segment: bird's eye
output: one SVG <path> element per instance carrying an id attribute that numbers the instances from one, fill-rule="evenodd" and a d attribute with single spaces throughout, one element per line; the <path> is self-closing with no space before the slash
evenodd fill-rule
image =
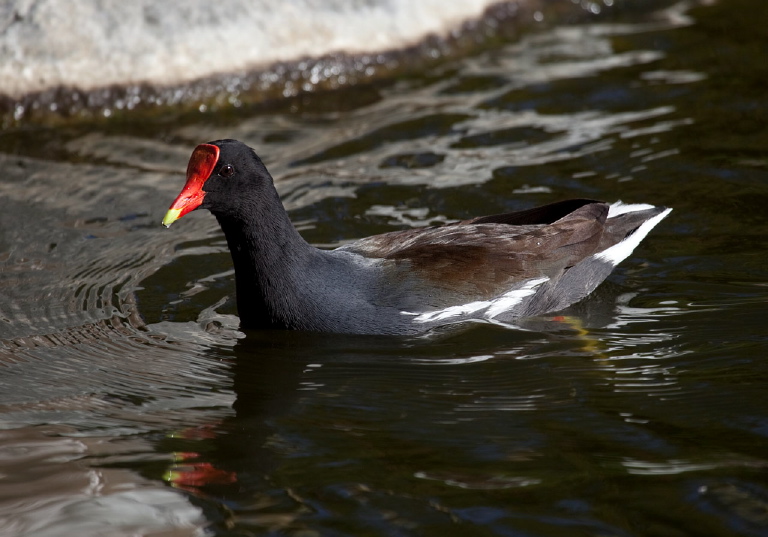
<path id="1" fill-rule="evenodd" d="M 233 166 L 231 165 L 224 165 L 221 169 L 219 173 L 219 175 L 226 178 L 231 176 L 234 175 L 235 171 Z"/>

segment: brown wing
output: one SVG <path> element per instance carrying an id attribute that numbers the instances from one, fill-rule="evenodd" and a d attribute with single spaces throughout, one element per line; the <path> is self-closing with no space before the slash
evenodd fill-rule
<path id="1" fill-rule="evenodd" d="M 368 257 L 394 260 L 399 265 L 403 265 L 434 287 L 473 299 L 489 298 L 503 291 L 516 281 L 545 276 L 551 278 L 557 277 L 563 270 L 595 252 L 600 242 L 608 210 L 607 205 L 597 202 L 589 202 L 550 224 L 512 225 L 504 223 L 506 215 L 482 218 L 445 226 L 388 233 L 363 239 L 342 248 Z"/>

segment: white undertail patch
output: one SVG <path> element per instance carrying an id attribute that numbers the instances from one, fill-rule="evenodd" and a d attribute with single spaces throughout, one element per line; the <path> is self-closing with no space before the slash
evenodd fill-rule
<path id="1" fill-rule="evenodd" d="M 643 223 L 630 235 L 620 242 L 598 253 L 593 255 L 595 259 L 608 262 L 615 266 L 628 257 L 653 228 L 673 210 L 669 208 Z M 650 205 L 623 205 L 616 210 L 622 211 L 617 214 L 623 214 L 627 212 L 633 212 L 637 210 L 643 210 L 654 207 Z M 623 210 L 623 208 L 637 207 L 640 206 L 642 209 Z M 612 215 L 609 210 L 609 217 Z"/>
<path id="2" fill-rule="evenodd" d="M 632 212 L 636 212 L 656 208 L 652 205 L 648 204 L 625 204 L 619 200 L 609 206 L 609 212 L 607 218 L 611 218 L 624 214 Z"/>

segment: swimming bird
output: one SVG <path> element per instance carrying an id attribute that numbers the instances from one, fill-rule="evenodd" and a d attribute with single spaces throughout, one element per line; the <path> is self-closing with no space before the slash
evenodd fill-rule
<path id="1" fill-rule="evenodd" d="M 439 226 L 390 232 L 365 238 L 328 251 L 309 245 L 295 229 L 279 198 L 272 177 L 254 150 L 238 140 L 220 140 L 198 145 L 190 157 L 185 185 L 161 222 L 167 227 L 193 209 L 207 209 L 215 216 L 225 236 L 234 266 L 238 315 L 242 329 L 287 329 L 335 333 L 416 335 L 447 324 L 480 321 L 514 324 L 517 319 L 559 311 L 589 295 L 672 209 L 644 204 L 606 203 L 588 199 L 571 199 L 517 212 L 484 216 Z"/>

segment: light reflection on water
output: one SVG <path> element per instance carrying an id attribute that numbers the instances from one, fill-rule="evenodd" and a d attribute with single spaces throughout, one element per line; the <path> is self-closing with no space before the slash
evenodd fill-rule
<path id="1" fill-rule="evenodd" d="M 370 94 L 360 106 L 345 106 L 343 95 L 310 96 L 278 111 L 249 110 L 236 119 L 207 116 L 145 127 L 92 127 L 39 133 L 42 146 L 0 156 L 4 175 L 0 183 L 0 466 L 0 533 L 101 535 L 108 524 L 118 534 L 416 534 L 467 535 L 468 528 L 492 534 L 760 535 L 766 525 L 765 436 L 765 262 L 765 153 L 748 153 L 763 131 L 729 135 L 701 127 L 749 101 L 715 99 L 723 75 L 707 62 L 686 61 L 716 5 L 690 15 L 678 7 L 646 22 L 559 27 L 391 85 L 359 89 Z M 223 137 L 239 137 L 255 146 L 273 172 L 294 221 L 312 244 L 332 246 L 364 235 L 522 208 L 572 196 L 667 204 L 676 210 L 592 297 L 557 316 L 527 320 L 517 331 L 488 322 L 408 340 L 237 331 L 233 276 L 225 243 L 211 215 L 194 213 L 167 231 L 158 222 L 182 183 L 185 161 L 195 143 Z M 727 50 L 713 35 L 707 34 L 712 50 Z"/>

